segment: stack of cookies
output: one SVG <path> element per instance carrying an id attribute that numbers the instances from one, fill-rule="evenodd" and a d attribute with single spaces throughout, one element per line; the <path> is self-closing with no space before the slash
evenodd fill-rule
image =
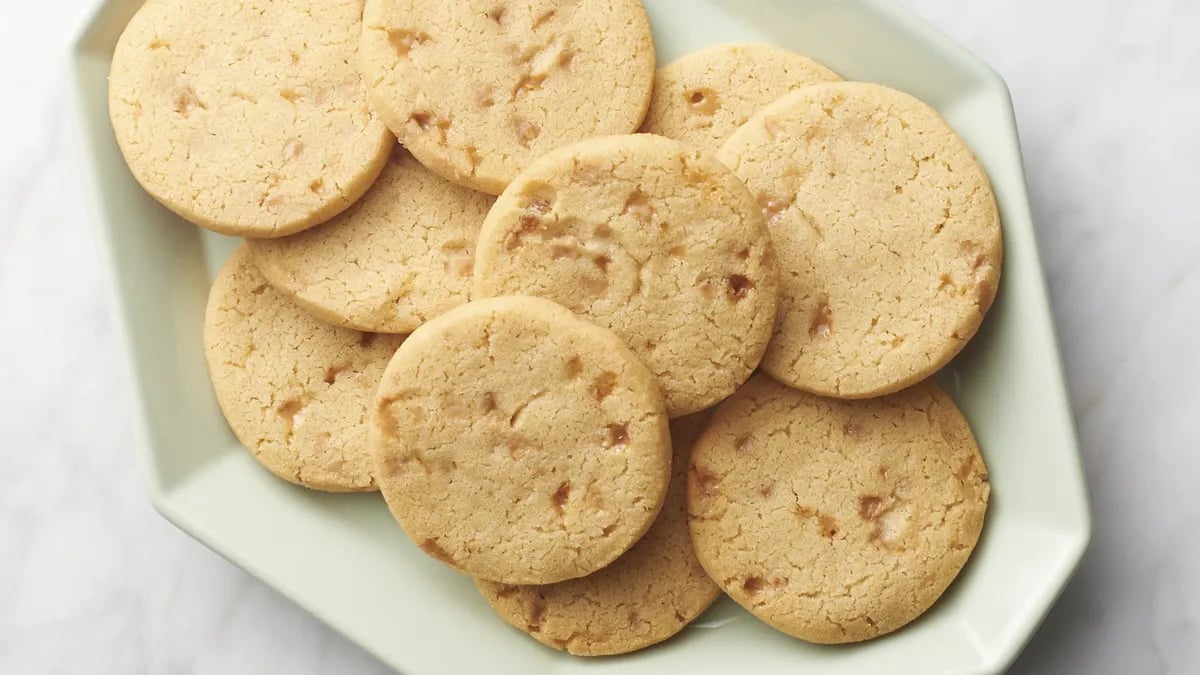
<path id="1" fill-rule="evenodd" d="M 657 70 L 650 24 L 639 0 L 576 4 L 546 0 L 147 0 L 120 39 L 112 64 L 110 100 L 114 133 L 135 178 L 161 203 L 198 226 L 246 239 L 214 281 L 205 318 L 205 349 L 216 397 L 235 435 L 266 469 L 300 486 L 333 492 L 380 491 L 404 532 L 426 553 L 472 578 L 500 617 L 547 645 L 585 656 L 629 652 L 670 638 L 724 592 L 769 626 L 819 644 L 853 642 L 895 631 L 927 610 L 956 577 L 980 535 L 989 494 L 986 468 L 968 424 L 951 399 L 930 380 L 975 334 L 996 293 L 1001 257 L 1000 221 L 987 176 L 962 140 L 929 105 L 881 85 L 847 81 L 804 56 L 770 45 L 725 45 L 690 54 Z"/>

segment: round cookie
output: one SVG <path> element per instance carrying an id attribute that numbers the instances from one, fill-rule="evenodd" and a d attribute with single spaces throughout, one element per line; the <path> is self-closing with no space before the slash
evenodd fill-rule
<path id="1" fill-rule="evenodd" d="M 671 421 L 671 440 L 673 448 L 673 474 L 664 506 L 654 525 L 636 545 L 610 565 L 585 577 L 543 586 L 517 586 L 477 580 L 478 587 L 498 614 L 509 624 L 528 633 L 543 644 L 578 655 L 596 656 L 626 653 L 653 645 L 675 635 L 707 608 L 721 594 L 700 565 L 692 549 L 688 527 L 685 495 L 687 470 L 692 447 L 707 424 L 712 412 L 707 411 Z"/>
<path id="2" fill-rule="evenodd" d="M 652 98 L 642 130 L 687 142 L 715 152 L 735 130 L 761 109 L 794 89 L 816 84 L 842 80 L 837 74 L 806 56 L 770 44 L 743 43 L 716 45 L 684 56 L 658 69 Z"/>
<path id="3" fill-rule="evenodd" d="M 549 298 L 612 330 L 622 337 L 657 377 L 671 418 L 706 409 L 732 393 L 755 369 L 771 336 L 777 300 L 778 274 L 770 235 L 752 198 L 740 181 L 711 155 L 667 138 L 646 134 L 592 139 L 560 149 L 536 161 L 509 186 L 487 215 L 476 251 L 474 297 L 520 293 Z"/>
<path id="4" fill-rule="evenodd" d="M 424 324 L 409 337 L 387 367 L 375 401 L 371 437 L 380 488 L 392 512 L 411 539 L 432 556 L 473 577 L 513 584 L 546 584 L 586 575 L 614 561 L 647 531 L 661 508 L 670 476 L 670 440 L 667 420 L 655 379 L 615 335 L 546 300 L 527 297 L 504 297 L 465 304 Z"/>
<path id="5" fill-rule="evenodd" d="M 348 207 L 365 192 L 384 165 L 394 140 L 380 118 L 369 109 L 365 87 L 356 67 L 362 8 L 362 0 L 148 0 L 131 20 L 114 49 L 109 86 L 110 117 L 119 146 L 135 178 L 154 198 L 193 223 L 226 234 L 254 237 L 283 236 L 319 224 Z"/>
<path id="6" fill-rule="evenodd" d="M 247 241 L 256 264 L 270 282 L 320 319 L 349 328 L 388 333 L 409 333 L 425 321 L 469 300 L 476 237 L 494 198 L 448 182 L 424 168 L 401 147 L 396 144 L 392 160 L 365 197 L 327 224 L 288 237 Z"/>
<path id="7" fill-rule="evenodd" d="M 771 227 L 782 273 L 778 325 L 761 367 L 777 379 L 799 389 L 838 398 L 863 398 L 894 392 L 929 376 L 950 361 L 976 332 L 998 289 L 1002 251 L 1000 221 L 988 178 L 964 142 L 933 109 L 909 95 L 874 84 L 848 82 L 817 85 L 791 93 L 754 116 L 732 136 L 717 155 L 737 173 L 755 195 Z"/>
<path id="8" fill-rule="evenodd" d="M 382 336 L 329 326 L 314 319 L 273 288 L 252 264 L 246 246 L 239 247 L 220 271 L 210 292 L 204 323 L 205 355 L 217 400 L 235 435 L 263 466 L 285 480 L 314 489 L 330 491 L 367 491 L 376 489 L 366 419 L 376 389 L 388 361 L 403 339 L 398 336 Z"/>
<path id="9" fill-rule="evenodd" d="M 980 535 L 990 491 L 986 469 L 971 430 L 952 400 L 930 381 L 884 398 L 858 401 L 827 399 L 791 389 L 759 374 L 721 406 L 693 452 L 688 479 L 689 522 L 696 553 L 709 575 L 738 603 L 777 630 L 814 643 L 848 643 L 873 638 L 898 629 L 922 614 L 940 597 L 966 562 Z"/>
<path id="10" fill-rule="evenodd" d="M 656 59 L 648 19 L 640 0 L 613 0 L 609 2 L 566 3 L 555 0 L 444 0 L 434 3 L 418 0 L 367 0 L 362 39 L 362 67 L 373 103 L 391 129 L 418 160 L 445 178 L 496 195 L 532 160 L 560 146 L 592 136 L 633 132 L 642 123 L 651 94 Z"/>

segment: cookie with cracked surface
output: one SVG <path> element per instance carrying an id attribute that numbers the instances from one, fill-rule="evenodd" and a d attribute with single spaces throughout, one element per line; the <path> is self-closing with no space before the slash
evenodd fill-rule
<path id="1" fill-rule="evenodd" d="M 449 182 L 427 170 L 397 144 L 387 168 L 364 197 L 343 214 L 318 227 L 288 237 L 247 241 L 255 262 L 269 282 L 323 321 L 358 330 L 391 333 L 409 333 L 427 320 L 469 300 L 475 243 L 481 225 L 494 198 Z"/>
<path id="2" fill-rule="evenodd" d="M 392 130 L 419 161 L 445 178 L 496 195 L 532 160 L 559 146 L 593 136 L 633 132 L 641 124 L 650 98 L 656 58 L 648 19 L 640 0 L 615 0 L 603 3 L 553 0 L 443 0 L 434 4 L 418 0 L 367 0 L 362 39 L 362 68 L 373 104 Z"/>
<path id="3" fill-rule="evenodd" d="M 364 85 L 356 66 L 363 0 L 148 0 L 129 23 L 114 49 L 109 88 L 110 119 L 121 150 L 135 178 L 154 198 L 193 223 L 226 234 L 253 237 L 284 236 L 316 225 L 347 208 L 366 191 L 385 164 L 394 140 L 380 117 L 370 110 Z"/>
<path id="4" fill-rule="evenodd" d="M 731 134 L 755 113 L 794 89 L 826 82 L 841 81 L 840 76 L 821 64 L 803 55 L 773 45 L 760 43 L 739 43 L 718 45 L 688 54 L 657 69 L 653 95 L 642 130 L 683 141 L 714 151 L 718 150 Z"/>
<path id="5" fill-rule="evenodd" d="M 778 273 L 770 234 L 750 193 L 728 169 L 708 153 L 660 136 L 646 134 L 592 139 L 560 149 L 532 163 L 499 198 L 484 222 L 476 252 L 474 298 L 521 292 L 551 299 L 618 333 L 658 378 L 670 417 L 677 417 L 708 408 L 732 393 L 757 367 L 771 335 L 777 300 Z"/>
<path id="6" fill-rule="evenodd" d="M 928 377 L 950 361 L 977 331 L 995 296 L 1001 268 L 1002 244 L 998 210 L 987 175 L 963 140 L 931 107 L 904 93 L 873 84 L 848 82 L 817 85 L 793 92 L 764 109 L 731 136 L 718 155 L 750 187 L 768 220 L 780 261 L 781 283 L 778 325 L 761 367 L 783 383 L 821 395 L 843 398 L 866 398 L 896 391 Z"/>
<path id="7" fill-rule="evenodd" d="M 673 473 L 664 506 L 654 525 L 636 545 L 610 565 L 585 577 L 543 586 L 517 586 L 477 580 L 476 584 L 498 614 L 509 624 L 528 633 L 543 644 L 578 655 L 596 656 L 626 653 L 656 644 L 673 636 L 704 611 L 721 593 L 700 565 L 692 549 L 687 522 L 685 494 L 687 468 L 692 447 L 712 416 L 710 410 L 672 421 Z"/>
<path id="8" fill-rule="evenodd" d="M 309 488 L 337 492 L 376 490 L 368 441 L 367 414 L 384 369 L 403 338 L 355 331 L 322 324 L 274 289 L 253 265 L 245 245 L 237 249 L 219 273 L 210 292 L 204 323 L 205 356 L 218 403 L 235 435 L 262 465 L 281 478 Z"/>
<path id="9" fill-rule="evenodd" d="M 545 299 L 511 296 L 467 303 L 428 322 L 411 334 L 386 369 L 372 410 L 371 439 L 379 485 L 390 509 L 409 537 L 431 556 L 470 576 L 510 584 L 547 584 L 587 575 L 614 561 L 647 531 L 661 508 L 669 479 L 671 459 L 668 423 L 655 379 L 616 335 Z"/>
<path id="10" fill-rule="evenodd" d="M 708 430 L 694 448 L 688 476 L 689 524 L 696 552 L 707 573 L 737 602 L 777 630 L 814 643 L 844 643 L 865 640 L 897 630 L 926 611 L 950 585 L 970 555 L 981 532 L 990 491 L 986 468 L 968 424 L 952 400 L 931 381 L 886 397 L 856 402 L 824 398 L 791 389 L 759 374 L 719 408 Z"/>

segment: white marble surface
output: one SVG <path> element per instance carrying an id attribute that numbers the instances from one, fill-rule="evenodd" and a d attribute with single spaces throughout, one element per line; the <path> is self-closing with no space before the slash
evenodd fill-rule
<path id="1" fill-rule="evenodd" d="M 1013 673 L 1200 674 L 1200 310 L 1200 44 L 1200 2 L 1185 0 L 1005 1 L 907 0 L 908 4 L 992 63 L 1007 79 L 1017 105 L 1032 196 L 1094 504 L 1095 541 L 1080 570 Z M 0 259 L 0 673 L 259 673 L 385 672 L 383 667 L 291 604 L 170 526 L 150 510 L 133 459 L 129 407 L 69 134 L 62 62 L 71 29 L 94 0 L 0 3 Z"/>

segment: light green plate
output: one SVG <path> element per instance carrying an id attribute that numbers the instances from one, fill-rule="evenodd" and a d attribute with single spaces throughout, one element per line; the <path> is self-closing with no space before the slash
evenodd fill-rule
<path id="1" fill-rule="evenodd" d="M 1005 84 L 988 66 L 898 6 L 883 0 L 647 0 L 661 61 L 719 41 L 767 41 L 808 53 L 851 79 L 875 80 L 910 92 L 936 106 L 968 140 L 991 174 L 1002 212 L 1007 244 L 1000 296 L 981 333 L 945 374 L 943 381 L 969 416 L 991 469 L 992 503 L 981 544 L 961 577 L 928 615 L 895 635 L 857 646 L 820 648 L 777 634 L 725 599 L 673 641 L 631 656 L 584 661 L 544 648 L 496 619 L 472 584 L 411 546 L 376 495 L 338 496 L 309 492 L 275 479 L 238 446 L 218 411 L 205 370 L 201 344 L 203 306 L 212 274 L 237 241 L 200 231 L 164 210 L 138 187 L 122 160 L 107 121 L 106 80 L 113 46 L 140 0 L 110 0 L 81 31 L 74 55 L 78 107 L 115 311 L 127 347 L 136 396 L 138 437 L 152 502 L 170 521 L 298 603 L 384 661 L 409 674 L 512 671 L 529 674 L 582 672 L 795 673 L 998 673 L 1014 658 L 1065 584 L 1087 545 L 1090 529 L 1086 495 L 1028 206 L 1012 106 Z"/>

